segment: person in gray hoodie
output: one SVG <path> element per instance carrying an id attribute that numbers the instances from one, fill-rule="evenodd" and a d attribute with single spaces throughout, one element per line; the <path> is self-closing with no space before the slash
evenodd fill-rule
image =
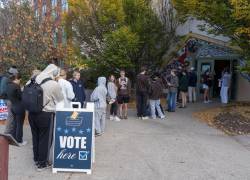
<path id="1" fill-rule="evenodd" d="M 117 115 L 118 107 L 117 96 L 117 92 L 118 88 L 116 84 L 116 80 L 114 75 L 110 75 L 109 81 L 107 85 L 108 95 L 109 102 L 110 106 L 110 118 L 111 122 L 112 120 L 116 121 L 120 121 L 120 119 Z"/>
<path id="2" fill-rule="evenodd" d="M 106 113 L 107 101 L 106 103 L 107 96 L 106 79 L 105 77 L 99 77 L 98 80 L 98 86 L 96 87 L 91 95 L 91 101 L 94 102 L 95 106 L 95 122 L 96 136 L 99 136 L 103 134 L 104 133 L 105 125 Z"/>
<path id="3" fill-rule="evenodd" d="M 60 85 L 54 80 L 59 76 L 60 70 L 56 65 L 50 64 L 38 75 L 37 75 L 35 79 L 36 83 L 41 84 L 42 81 L 49 78 L 51 79 L 42 84 L 41 86 L 43 90 L 43 99 L 44 107 L 42 111 L 38 113 L 29 113 L 29 117 L 28 117 L 31 129 L 32 134 L 33 148 L 34 160 L 38 171 L 41 171 L 49 166 L 49 161 L 48 163 L 49 156 L 49 152 L 52 142 L 52 134 L 54 122 L 54 114 L 56 110 L 56 104 L 64 100 L 64 99 Z"/>

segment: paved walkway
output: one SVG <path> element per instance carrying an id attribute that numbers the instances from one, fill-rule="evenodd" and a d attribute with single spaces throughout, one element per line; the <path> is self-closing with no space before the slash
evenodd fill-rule
<path id="1" fill-rule="evenodd" d="M 52 174 L 50 170 L 42 172 L 36 172 L 32 162 L 32 154 L 30 128 L 26 125 L 24 137 L 30 142 L 27 146 L 21 148 L 11 147 L 10 155 L 9 176 L 9 180 L 27 180 L 31 179 L 46 180 L 123 180 L 213 180 L 250 180 L 250 151 L 234 139 L 211 127 L 192 118 L 192 112 L 212 105 L 191 104 L 187 109 L 180 109 L 175 113 L 167 114 L 167 119 L 163 121 L 161 120 L 148 120 L 144 121 L 133 118 L 119 122 L 108 122 L 105 135 L 96 139 L 96 160 L 92 175 L 69 173 L 64 173 Z"/>

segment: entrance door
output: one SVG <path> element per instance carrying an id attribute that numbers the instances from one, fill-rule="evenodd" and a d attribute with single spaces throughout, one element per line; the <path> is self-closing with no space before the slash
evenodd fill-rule
<path id="1" fill-rule="evenodd" d="M 201 78 L 203 74 L 207 71 L 210 71 L 208 72 L 213 73 L 214 67 L 214 60 L 209 59 L 206 59 L 202 60 L 198 60 L 197 74 L 198 78 L 198 84 L 197 86 L 199 87 L 197 87 L 199 91 L 198 90 L 198 94 L 200 98 L 201 99 L 202 99 L 202 95 L 203 95 L 200 91 L 200 90 L 202 87 Z M 212 90 L 210 91 L 211 93 L 212 96 Z"/>
<path id="2" fill-rule="evenodd" d="M 221 79 L 223 70 L 226 68 L 228 68 L 229 71 L 231 71 L 231 61 L 229 60 L 215 60 L 214 67 L 214 75 L 213 88 L 214 86 L 213 91 L 213 97 L 215 98 L 219 98 L 220 96 L 220 87 L 218 86 L 219 84 L 219 79 Z"/>

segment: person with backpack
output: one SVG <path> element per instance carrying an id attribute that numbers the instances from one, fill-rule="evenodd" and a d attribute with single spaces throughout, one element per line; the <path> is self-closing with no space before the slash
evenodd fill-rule
<path id="1" fill-rule="evenodd" d="M 99 77 L 98 80 L 98 86 L 96 87 L 91 95 L 91 101 L 94 102 L 95 106 L 95 124 L 96 136 L 100 136 L 104 133 L 105 127 L 106 114 L 107 100 L 107 93 L 106 82 L 106 78 L 104 77 Z"/>
<path id="2" fill-rule="evenodd" d="M 11 66 L 13 67 L 10 67 L 6 74 L 2 76 L 0 86 L 0 98 L 4 100 L 7 105 L 8 113 L 5 129 L 4 133 L 7 134 L 12 134 L 10 133 L 14 131 L 14 124 L 13 120 L 14 120 L 13 114 L 11 110 L 11 101 L 8 100 L 7 95 L 7 88 L 8 84 L 10 81 L 10 77 L 14 75 L 18 74 L 18 71 L 16 66 Z"/>
<path id="3" fill-rule="evenodd" d="M 41 171 L 45 169 L 50 166 L 48 161 L 49 157 L 49 150 L 52 143 L 52 136 L 54 120 L 54 116 L 56 109 L 56 105 L 60 102 L 64 100 L 64 99 L 60 85 L 54 80 L 59 76 L 60 70 L 56 65 L 50 64 L 38 75 L 29 81 L 28 84 L 24 87 L 23 98 L 24 107 L 29 111 L 29 123 L 31 128 L 33 145 L 33 152 L 35 165 L 37 166 L 37 171 Z"/>
<path id="4" fill-rule="evenodd" d="M 152 119 L 156 119 L 156 110 L 158 115 L 161 119 L 164 119 L 165 117 L 162 110 L 161 105 L 160 98 L 162 97 L 163 91 L 163 83 L 161 79 L 158 77 L 160 76 L 159 73 L 155 73 L 153 76 L 149 86 L 149 100 L 150 104 L 151 114 Z"/>
<path id="5" fill-rule="evenodd" d="M 186 108 L 187 103 L 187 99 L 188 85 L 188 77 L 186 71 L 184 71 L 183 69 L 182 74 L 179 80 L 179 86 L 181 97 L 182 103 L 180 107 L 178 108 Z"/>
<path id="6" fill-rule="evenodd" d="M 83 107 L 86 97 L 85 91 L 85 87 L 83 82 L 82 82 L 80 78 L 81 78 L 81 75 L 79 71 L 75 70 L 73 73 L 73 78 L 74 79 L 70 80 L 70 83 L 72 84 L 74 93 L 75 95 L 75 99 L 74 97 L 73 102 L 80 102 L 82 107 Z"/>
<path id="7" fill-rule="evenodd" d="M 136 80 L 136 98 L 137 112 L 137 116 L 141 119 L 143 120 L 148 119 L 147 113 L 146 113 L 148 97 L 149 79 L 149 78 L 146 74 L 147 70 L 145 66 L 144 65 L 141 69 L 141 72 L 137 75 Z"/>
<path id="8" fill-rule="evenodd" d="M 196 93 L 197 79 L 197 75 L 194 70 L 194 67 L 191 67 L 188 77 L 189 78 L 188 87 L 188 95 L 190 104 L 192 102 L 196 102 Z"/>
<path id="9" fill-rule="evenodd" d="M 22 94 L 20 84 L 21 78 L 20 74 L 16 74 L 9 77 L 10 81 L 7 86 L 7 97 L 8 99 L 11 103 L 11 111 L 13 115 L 13 127 L 14 127 L 11 133 L 10 133 L 14 138 L 20 145 L 25 145 L 28 143 L 25 141 L 23 141 L 23 127 L 25 116 L 25 110 L 22 103 Z"/>
<path id="10" fill-rule="evenodd" d="M 129 78 L 128 79 L 125 75 L 125 70 L 121 70 L 120 73 L 120 78 L 118 80 L 118 94 L 117 101 L 118 99 L 119 109 L 120 119 L 127 119 L 128 109 L 128 105 L 130 98 L 130 92 L 131 84 Z"/>
<path id="11" fill-rule="evenodd" d="M 70 105 L 70 104 L 75 97 L 75 96 L 72 85 L 69 81 L 66 80 L 67 76 L 66 71 L 62 69 L 60 71 L 60 76 L 58 78 L 58 82 L 62 90 L 63 96 L 64 96 L 63 107 L 66 108 L 71 108 Z"/>
<path id="12" fill-rule="evenodd" d="M 120 121 L 120 119 L 117 115 L 118 108 L 117 97 L 117 92 L 118 88 L 116 84 L 116 80 L 114 75 L 110 75 L 108 84 L 107 84 L 109 104 L 110 104 L 110 118 L 111 122 L 112 120 L 116 121 Z"/>

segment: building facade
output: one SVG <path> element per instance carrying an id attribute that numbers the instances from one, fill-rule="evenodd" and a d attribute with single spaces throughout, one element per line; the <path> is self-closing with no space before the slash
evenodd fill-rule
<path id="1" fill-rule="evenodd" d="M 213 75 L 213 86 L 211 90 L 211 96 L 215 98 L 219 98 L 219 92 L 218 81 L 221 77 L 221 73 L 225 68 L 229 68 L 232 76 L 230 91 L 230 96 L 231 100 L 236 101 L 250 101 L 250 75 L 248 74 L 241 73 L 238 71 L 238 67 L 244 64 L 244 58 L 240 54 L 241 50 L 237 47 L 232 47 L 230 44 L 230 38 L 223 36 L 217 36 L 209 34 L 199 29 L 199 25 L 205 24 L 204 22 L 191 18 L 188 21 L 177 28 L 177 35 L 182 36 L 188 36 L 187 40 L 183 47 L 178 53 L 181 61 L 188 61 L 190 65 L 196 69 L 198 76 L 198 82 L 197 89 L 200 89 L 201 85 L 201 75 L 208 69 Z M 202 97 L 201 93 L 199 97 Z"/>
<path id="2" fill-rule="evenodd" d="M 54 30 L 53 34 L 54 38 L 54 45 L 56 46 L 59 44 L 66 44 L 66 33 L 64 29 L 60 26 L 62 21 L 62 17 L 63 13 L 68 11 L 68 0 L 32 0 L 32 6 L 34 9 L 36 17 L 42 19 L 46 17 L 51 17 L 54 22 Z"/>

